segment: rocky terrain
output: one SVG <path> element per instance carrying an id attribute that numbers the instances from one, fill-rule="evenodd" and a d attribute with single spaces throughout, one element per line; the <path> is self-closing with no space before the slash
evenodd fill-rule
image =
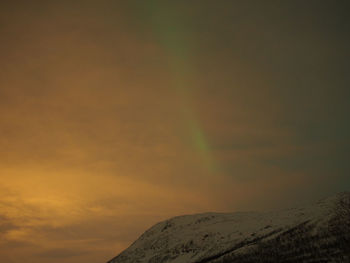
<path id="1" fill-rule="evenodd" d="M 262 212 L 210 213 L 180 216 L 156 224 L 148 230 L 128 248 L 108 263 L 224 263 L 286 262 L 291 263 L 310 262 L 350 262 L 350 193 L 342 193 L 309 206 L 280 211 Z"/>

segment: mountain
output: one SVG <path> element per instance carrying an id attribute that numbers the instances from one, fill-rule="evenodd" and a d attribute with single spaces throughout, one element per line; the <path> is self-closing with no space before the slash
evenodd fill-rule
<path id="1" fill-rule="evenodd" d="M 107 263 L 221 263 L 231 263 L 284 262 L 292 263 L 309 262 L 350 262 L 350 193 L 342 193 L 321 201 L 311 206 L 290 209 L 281 211 L 265 212 L 208 213 L 175 217 L 157 224 L 152 227 L 143 234 L 128 248 Z"/>

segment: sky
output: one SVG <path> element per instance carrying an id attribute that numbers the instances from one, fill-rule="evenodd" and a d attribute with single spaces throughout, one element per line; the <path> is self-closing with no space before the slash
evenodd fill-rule
<path id="1" fill-rule="evenodd" d="M 0 1 L 0 261 L 11 263 L 93 263 L 106 262 L 127 247 L 148 228 L 159 221 L 173 216 L 204 212 L 226 212 L 275 209 L 303 204 L 349 189 L 350 123 L 349 30 L 348 1 L 247 1 L 171 0 L 125 1 L 99 0 L 21 1 Z"/>

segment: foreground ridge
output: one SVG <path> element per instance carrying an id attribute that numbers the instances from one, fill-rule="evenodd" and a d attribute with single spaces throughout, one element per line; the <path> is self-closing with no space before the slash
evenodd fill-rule
<path id="1" fill-rule="evenodd" d="M 127 249 L 107 263 L 228 263 L 283 262 L 295 263 L 304 262 L 350 262 L 350 192 L 338 194 L 330 198 L 325 199 L 311 206 L 290 209 L 281 211 L 263 212 L 208 213 L 175 217 L 157 224 L 148 230 Z"/>

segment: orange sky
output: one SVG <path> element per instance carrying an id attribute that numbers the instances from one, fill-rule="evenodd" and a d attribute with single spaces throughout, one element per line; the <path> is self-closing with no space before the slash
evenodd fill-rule
<path id="1" fill-rule="evenodd" d="M 93 263 L 104 262 L 115 256 L 154 223 L 172 216 L 205 211 L 228 211 L 276 208 L 316 199 L 349 188 L 348 172 L 349 140 L 349 75 L 346 71 L 349 67 L 349 21 L 344 4 L 318 1 L 261 2 L 199 1 L 126 1 L 37 1 L 1 1 L 0 6 L 0 51 L 1 59 L 0 82 L 0 262 L 23 263 Z"/>

